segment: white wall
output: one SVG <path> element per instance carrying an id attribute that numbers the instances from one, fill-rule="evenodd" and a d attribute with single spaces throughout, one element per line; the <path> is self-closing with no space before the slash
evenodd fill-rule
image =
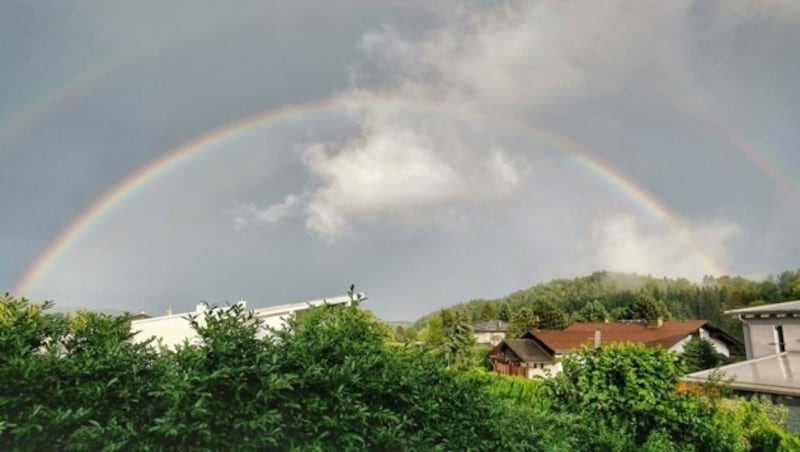
<path id="1" fill-rule="evenodd" d="M 730 351 L 727 345 L 723 342 L 710 336 L 709 332 L 704 327 L 700 331 L 700 337 L 709 341 L 714 347 L 717 353 L 721 354 L 726 357 L 730 357 Z M 683 353 L 685 345 L 689 342 L 692 336 L 688 336 L 671 347 L 668 350 L 679 354 Z"/>
<path id="2" fill-rule="evenodd" d="M 477 344 L 487 344 L 496 345 L 500 343 L 505 337 L 505 332 L 474 332 L 473 335 Z"/>
<path id="3" fill-rule="evenodd" d="M 529 379 L 537 377 L 552 377 L 556 375 L 561 372 L 562 368 L 560 362 L 554 362 L 556 363 L 544 364 L 543 366 L 533 367 L 527 367 L 526 371 L 527 373 L 526 375 Z M 530 362 L 528 366 L 531 366 Z"/>
<path id="4" fill-rule="evenodd" d="M 746 336 L 747 356 L 748 359 L 754 359 L 778 353 L 775 326 L 781 325 L 783 329 L 785 348 L 786 351 L 800 351 L 800 318 L 786 317 L 784 318 L 753 318 L 755 319 L 744 318 L 740 319 L 748 326 L 743 330 Z"/>
<path id="5" fill-rule="evenodd" d="M 154 336 L 168 347 L 173 348 L 187 340 L 191 343 L 199 343 L 199 338 L 192 328 L 188 319 L 188 315 L 196 315 L 201 326 L 204 321 L 205 305 L 198 305 L 195 311 L 132 321 L 131 326 L 131 332 L 139 332 L 131 339 L 136 343 L 141 343 Z M 284 328 L 286 320 L 293 317 L 297 313 L 308 310 L 313 306 L 319 306 L 323 304 L 338 305 L 350 305 L 350 296 L 344 296 L 328 299 L 312 300 L 303 302 L 263 308 L 253 310 L 255 317 L 262 321 L 263 325 L 276 329 Z M 267 331 L 266 327 L 260 337 L 264 337 Z"/>

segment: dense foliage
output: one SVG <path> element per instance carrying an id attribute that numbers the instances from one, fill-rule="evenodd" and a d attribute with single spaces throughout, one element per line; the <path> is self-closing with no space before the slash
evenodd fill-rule
<path id="1" fill-rule="evenodd" d="M 659 316 L 678 319 L 707 319 L 741 340 L 741 329 L 737 320 L 724 316 L 723 311 L 754 305 L 800 299 L 800 270 L 782 272 L 778 276 L 756 281 L 740 277 L 723 276 L 719 277 L 706 276 L 700 283 L 694 283 L 684 278 L 674 279 L 609 272 L 596 272 L 590 275 L 571 279 L 560 279 L 537 285 L 528 289 L 517 291 L 499 299 L 478 299 L 452 307 L 463 312 L 473 320 L 486 320 L 486 314 L 493 313 L 501 320 L 512 321 L 516 313 L 523 307 L 535 312 L 537 306 L 547 303 L 572 321 L 580 321 Z M 416 323 L 421 328 L 425 326 L 430 317 L 424 317 Z"/>
<path id="2" fill-rule="evenodd" d="M 391 330 L 360 307 L 327 306 L 311 310 L 284 330 L 266 331 L 250 313 L 238 305 L 206 311 L 203 317 L 191 319 L 199 338 L 173 349 L 130 341 L 129 319 L 86 312 L 66 317 L 47 314 L 43 306 L 6 296 L 0 299 L 0 447 L 4 450 L 601 450 L 775 450 L 797 446 L 797 438 L 783 430 L 771 407 L 760 402 L 726 403 L 701 391 L 678 392 L 677 383 L 685 364 L 664 350 L 625 344 L 585 350 L 564 360 L 564 373 L 552 380 L 526 380 L 499 376 L 467 365 L 468 361 L 454 363 L 446 338 L 440 347 L 390 341 Z M 451 334 L 460 335 L 459 320 L 454 317 Z"/>
<path id="3" fill-rule="evenodd" d="M 695 336 L 693 336 L 685 345 L 681 356 L 686 366 L 688 372 L 695 372 L 701 370 L 714 368 L 726 363 L 727 359 L 722 355 L 717 352 L 714 346 L 709 340 Z"/>

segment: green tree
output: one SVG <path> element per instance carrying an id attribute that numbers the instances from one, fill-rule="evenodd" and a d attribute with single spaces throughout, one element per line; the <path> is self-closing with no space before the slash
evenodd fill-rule
<path id="1" fill-rule="evenodd" d="M 569 324 L 569 317 L 553 303 L 547 300 L 539 300 L 533 304 L 533 313 L 537 320 L 536 324 L 536 328 L 541 329 L 565 329 Z"/>
<path id="2" fill-rule="evenodd" d="M 512 314 L 508 301 L 504 301 L 500 303 L 498 311 L 498 319 L 507 322 L 511 320 Z"/>
<path id="3" fill-rule="evenodd" d="M 722 357 L 716 350 L 711 342 L 703 338 L 694 335 L 685 345 L 681 356 L 685 363 L 688 372 L 693 372 L 713 368 L 719 366 L 722 362 Z"/>
<path id="4" fill-rule="evenodd" d="M 648 347 L 641 344 L 612 344 L 597 348 L 585 348 L 563 358 L 563 372 L 549 383 L 558 402 L 554 407 L 588 416 L 584 421 L 606 437 L 586 433 L 590 438 L 584 442 L 587 449 L 620 449 L 673 442 L 678 450 L 740 450 L 736 445 L 740 434 L 737 427 L 720 405 L 708 402 L 692 393 L 677 391 L 678 384 L 685 371 L 684 363 L 674 354 L 660 347 Z"/>
<path id="5" fill-rule="evenodd" d="M 522 307 L 513 314 L 510 321 L 507 326 L 506 337 L 511 338 L 519 338 L 531 329 L 536 329 L 538 322 L 538 320 L 533 311 L 530 307 Z"/>
<path id="6" fill-rule="evenodd" d="M 446 354 L 446 361 L 449 363 L 459 363 L 466 357 L 470 355 L 470 348 L 475 345 L 475 341 L 470 320 L 465 311 L 453 309 L 442 309 L 430 318 L 427 328 L 427 343 L 431 346 L 443 350 Z"/>
<path id="7" fill-rule="evenodd" d="M 479 320 L 493 320 L 497 318 L 497 313 L 494 306 L 491 302 L 487 302 L 483 307 L 480 312 L 479 316 Z"/>
<path id="8" fill-rule="evenodd" d="M 602 322 L 610 318 L 610 316 L 604 304 L 597 300 L 593 300 L 586 303 L 575 315 L 575 320 L 581 322 Z"/>
<path id="9" fill-rule="evenodd" d="M 659 318 L 664 319 L 669 319 L 671 316 L 665 304 L 661 301 L 646 293 L 641 293 L 636 296 L 634 303 L 629 307 L 628 311 L 627 318 L 632 319 L 636 319 L 655 320 Z"/>

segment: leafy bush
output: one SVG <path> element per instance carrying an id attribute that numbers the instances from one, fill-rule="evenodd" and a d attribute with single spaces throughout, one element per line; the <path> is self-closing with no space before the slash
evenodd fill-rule
<path id="1" fill-rule="evenodd" d="M 37 305 L 6 296 L 0 300 L 0 401 L 0 450 L 324 450 L 634 450 L 698 450 L 793 449 L 799 441 L 780 427 L 780 412 L 760 401 L 742 401 L 729 408 L 718 396 L 675 391 L 684 364 L 667 351 L 632 345 L 618 345 L 584 350 L 563 360 L 564 374 L 551 380 L 526 380 L 504 377 L 465 365 L 445 366 L 444 349 L 389 342 L 390 330 L 370 313 L 356 306 L 325 306 L 311 310 L 281 331 L 266 330 L 252 314 L 238 305 L 206 311 L 203 317 L 190 319 L 201 340 L 169 350 L 151 342 L 132 343 L 128 317 L 85 313 L 67 317 L 46 314 L 47 304 Z"/>
<path id="2" fill-rule="evenodd" d="M 557 402 L 553 407 L 572 413 L 591 413 L 591 424 L 597 427 L 598 434 L 584 440 L 588 444 L 597 444 L 597 449 L 622 450 L 631 446 L 642 447 L 646 444 L 667 444 L 665 437 L 679 450 L 739 450 L 742 441 L 736 431 L 737 426 L 731 422 L 718 402 L 695 394 L 677 391 L 679 381 L 684 372 L 684 365 L 674 354 L 662 348 L 649 347 L 639 344 L 612 344 L 599 348 L 585 348 L 563 359 L 563 373 L 548 383 Z"/>

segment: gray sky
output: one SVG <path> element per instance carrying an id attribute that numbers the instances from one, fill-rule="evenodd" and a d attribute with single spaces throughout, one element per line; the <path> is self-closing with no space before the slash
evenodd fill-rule
<path id="1" fill-rule="evenodd" d="M 699 280 L 704 275 L 737 274 L 756 278 L 799 267 L 800 170 L 800 3 L 791 0 L 728 1 L 478 2 L 234 2 L 3 2 L 0 6 L 0 239 L 0 289 L 61 304 L 136 311 L 188 310 L 201 300 L 217 303 L 245 298 L 255 307 L 342 294 L 351 282 L 369 294 L 369 307 L 386 319 L 413 319 L 436 308 L 479 297 L 494 297 L 558 277 L 572 277 L 603 269 Z M 126 189 L 119 186 L 175 151 L 187 151 Z M 106 208 L 86 214 L 106 197 Z"/>

